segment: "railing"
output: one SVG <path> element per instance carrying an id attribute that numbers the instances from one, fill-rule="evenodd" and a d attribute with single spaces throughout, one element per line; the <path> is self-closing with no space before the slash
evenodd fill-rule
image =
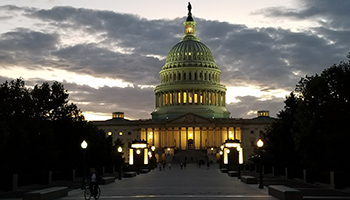
<path id="1" fill-rule="evenodd" d="M 332 171 L 328 172 L 313 170 L 309 170 L 291 167 L 291 168 L 280 167 L 272 166 L 263 166 L 263 174 L 271 174 L 274 176 L 278 176 L 283 177 L 287 179 L 293 179 L 305 182 L 306 183 L 311 183 L 315 184 L 324 185 L 330 188 L 337 189 L 346 188 L 350 187 L 350 182 L 348 181 L 350 178 L 350 171 Z M 243 169 L 247 171 L 256 171 L 257 167 L 253 164 L 245 164 Z"/>
<path id="2" fill-rule="evenodd" d="M 0 180 L 0 191 L 14 191 L 18 190 L 23 187 L 34 185 L 50 185 L 55 182 L 62 181 L 73 181 L 77 179 L 81 179 L 83 173 L 82 169 L 78 170 L 72 169 L 71 170 L 55 171 L 46 171 L 31 173 L 9 174 L 0 174 L 1 179 Z M 109 167 L 102 167 L 95 169 L 103 175 L 108 174 L 112 174 L 118 177 L 119 169 L 117 172 L 115 166 L 111 166 Z M 85 175 L 89 175 L 89 171 L 86 171 Z"/>

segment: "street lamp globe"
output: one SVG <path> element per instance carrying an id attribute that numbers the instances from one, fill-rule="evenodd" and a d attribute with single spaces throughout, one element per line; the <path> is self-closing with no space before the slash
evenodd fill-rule
<path id="1" fill-rule="evenodd" d="M 259 148 L 263 146 L 264 144 L 264 143 L 260 138 L 257 142 L 257 145 Z"/>
<path id="2" fill-rule="evenodd" d="M 81 143 L 81 147 L 84 149 L 86 149 L 88 145 L 86 141 L 85 140 Z"/>
<path id="3" fill-rule="evenodd" d="M 117 150 L 120 154 L 122 151 L 122 147 L 119 146 Z"/>

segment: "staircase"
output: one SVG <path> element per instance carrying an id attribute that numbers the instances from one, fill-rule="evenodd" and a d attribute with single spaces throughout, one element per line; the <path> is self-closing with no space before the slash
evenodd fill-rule
<path id="1" fill-rule="evenodd" d="M 209 161 L 208 160 L 208 158 L 206 150 L 176 150 L 174 153 L 173 162 L 176 163 L 186 162 L 187 163 L 197 163 L 201 160 L 205 162 Z"/>

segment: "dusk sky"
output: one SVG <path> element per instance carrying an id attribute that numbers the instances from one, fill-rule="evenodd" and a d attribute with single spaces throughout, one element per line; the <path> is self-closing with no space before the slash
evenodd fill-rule
<path id="1" fill-rule="evenodd" d="M 46 81 L 50 83 L 57 81 L 63 84 L 70 94 L 69 100 L 77 105 L 83 112 L 87 120 L 103 120 L 111 118 L 111 113 L 115 111 L 125 112 L 125 117 L 131 119 L 148 119 L 154 108 L 154 87 L 160 83 L 159 72 L 165 63 L 165 59 L 169 51 L 182 38 L 184 29 L 183 24 L 187 16 L 187 1 L 179 0 L 130 0 L 126 1 L 116 0 L 0 0 L 0 83 L 22 77 L 29 87 Z M 233 118 L 254 118 L 258 110 L 270 110 L 270 116 L 275 117 L 278 112 L 283 109 L 285 97 L 293 90 L 301 77 L 321 72 L 332 65 L 347 60 L 346 56 L 350 51 L 350 1 L 342 0 L 266 0 L 262 1 L 252 0 L 241 1 L 235 0 L 210 1 L 206 0 L 191 0 L 193 18 L 197 22 L 196 33 L 200 40 L 210 48 L 221 71 L 221 83 L 227 86 L 227 108 Z"/>

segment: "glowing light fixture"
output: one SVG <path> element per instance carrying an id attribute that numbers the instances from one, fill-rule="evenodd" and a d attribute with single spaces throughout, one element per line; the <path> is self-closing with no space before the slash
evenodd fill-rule
<path id="1" fill-rule="evenodd" d="M 236 139 L 233 140 L 231 139 L 227 140 L 226 140 L 224 145 L 225 145 L 226 148 L 238 148 L 236 147 L 240 146 L 240 141 Z"/>
<path id="2" fill-rule="evenodd" d="M 85 140 L 81 143 L 81 147 L 84 149 L 86 149 L 88 145 L 86 141 Z"/>
<path id="3" fill-rule="evenodd" d="M 259 148 L 263 146 L 264 144 L 264 143 L 260 138 L 257 142 L 257 145 Z"/>

